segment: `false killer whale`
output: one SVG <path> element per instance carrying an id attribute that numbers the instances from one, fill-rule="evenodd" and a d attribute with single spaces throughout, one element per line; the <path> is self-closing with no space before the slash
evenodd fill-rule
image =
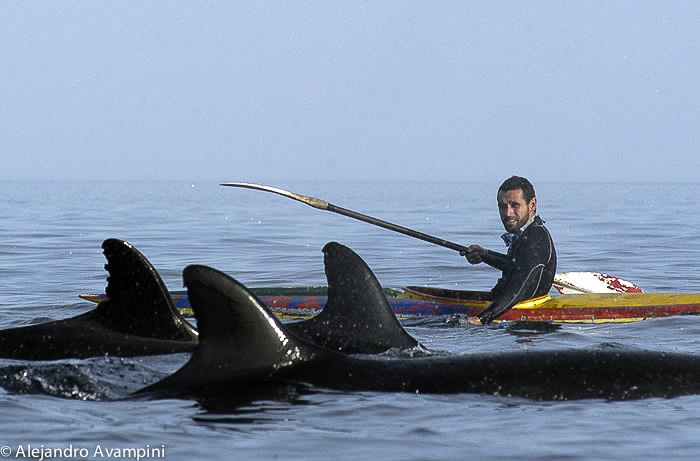
<path id="1" fill-rule="evenodd" d="M 91 311 L 71 318 L 34 325 L 0 330 L 0 357 L 27 360 L 53 360 L 67 358 L 84 358 L 103 355 L 130 356 L 192 352 L 198 341 L 198 333 L 178 312 L 159 274 L 146 258 L 129 243 L 116 239 L 106 239 L 102 245 L 107 262 L 105 268 L 108 272 L 106 291 L 108 298 Z"/>
<path id="2" fill-rule="evenodd" d="M 173 374 L 135 393 L 140 397 L 236 395 L 274 386 L 308 385 L 341 390 L 353 390 L 437 393 L 475 393 L 549 400 L 597 398 L 615 400 L 676 396 L 700 393 L 700 357 L 686 354 L 645 351 L 614 347 L 580 350 L 530 351 L 408 357 L 373 355 L 350 355 L 310 342 L 276 319 L 267 307 L 243 285 L 220 271 L 201 265 L 185 267 L 183 277 L 199 327 L 200 343 L 186 364 Z M 380 326 L 367 324 L 354 333 L 374 336 Z M 343 329 L 332 322 L 326 325 L 327 330 Z M 330 243 L 329 252 L 338 244 Z"/>
<path id="3" fill-rule="evenodd" d="M 178 312 L 164 283 L 155 268 L 133 245 L 119 239 L 106 239 L 102 245 L 107 262 L 105 268 L 108 272 L 106 292 L 108 299 L 100 303 L 94 310 L 72 318 L 36 325 L 0 330 L 0 357 L 29 360 L 53 360 L 65 358 L 84 358 L 103 355 L 128 356 L 165 354 L 193 351 L 198 341 L 198 332 Z M 324 262 L 329 288 L 327 304 L 320 314 L 310 319 L 287 324 L 290 330 L 312 342 L 347 353 L 379 353 L 391 348 L 406 349 L 421 346 L 402 327 L 392 311 L 381 286 L 368 266 L 355 252 L 341 245 L 324 246 Z"/>

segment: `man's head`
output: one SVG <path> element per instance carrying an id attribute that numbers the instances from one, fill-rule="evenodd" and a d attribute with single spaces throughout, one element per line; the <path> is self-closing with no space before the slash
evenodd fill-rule
<path id="1" fill-rule="evenodd" d="M 497 197 L 499 212 L 504 227 L 507 232 L 516 232 L 531 219 L 535 216 L 537 202 L 534 187 L 525 177 L 513 176 L 503 182 L 498 190 Z"/>

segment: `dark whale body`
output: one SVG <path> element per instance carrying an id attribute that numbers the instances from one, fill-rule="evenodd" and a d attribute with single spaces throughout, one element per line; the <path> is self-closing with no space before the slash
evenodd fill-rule
<path id="1" fill-rule="evenodd" d="M 520 352 L 442 356 L 400 357 L 348 355 L 310 342 L 276 319 L 266 306 L 244 286 L 225 274 L 204 266 L 188 266 L 182 274 L 199 327 L 200 343 L 188 362 L 179 371 L 140 391 L 136 395 L 154 395 L 207 396 L 248 392 L 252 389 L 303 383 L 330 389 L 435 393 L 474 393 L 521 397 L 530 399 L 551 400 L 595 398 L 618 400 L 652 397 L 669 397 L 700 393 L 700 357 L 684 354 L 610 348 L 605 349 Z M 354 333 L 374 336 L 379 326 L 367 325 Z M 323 251 L 334 252 L 340 245 L 331 242 Z M 339 327 L 329 323 L 326 328 L 332 330 Z"/>

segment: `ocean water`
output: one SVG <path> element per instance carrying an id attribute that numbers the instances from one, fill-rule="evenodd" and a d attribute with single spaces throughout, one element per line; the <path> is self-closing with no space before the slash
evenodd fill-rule
<path id="1" fill-rule="evenodd" d="M 618 402 L 595 400 L 552 402 L 468 394 L 442 395 L 334 391 L 320 388 L 278 400 L 255 401 L 242 405 L 181 399 L 133 400 L 127 394 L 178 369 L 188 358 L 183 354 L 169 356 L 32 362 L 0 360 L 0 457 L 38 459 L 43 450 L 61 450 L 54 458 L 103 459 L 121 454 L 123 458 L 187 460 L 198 459 L 367 459 L 390 460 L 456 459 L 696 459 L 700 454 L 700 396 Z M 110 236 L 130 241 L 154 264 L 170 289 L 181 289 L 181 269 L 194 262 L 222 269 L 248 286 L 325 284 L 321 247 L 332 239 L 354 248 L 368 263 L 385 286 L 420 284 L 467 289 L 489 289 L 499 274 L 487 266 L 471 266 L 454 252 L 264 192 L 219 187 L 215 182 L 6 182 L 0 185 L 0 329 L 74 316 L 93 308 L 76 294 L 104 290 L 106 273 L 100 243 Z M 536 183 L 540 213 L 554 236 L 559 256 L 559 271 L 604 271 L 635 282 L 647 291 L 700 292 L 700 245 L 696 239 L 700 217 L 695 208 L 697 184 L 578 184 Z M 502 249 L 495 199 L 496 183 L 353 183 L 289 182 L 275 185 L 457 242 Z M 549 332 L 515 332 L 504 325 L 460 328 L 440 318 L 405 322 L 406 329 L 429 348 L 458 353 L 593 347 L 608 344 L 700 354 L 700 317 L 676 317 L 629 324 L 567 325 Z"/>

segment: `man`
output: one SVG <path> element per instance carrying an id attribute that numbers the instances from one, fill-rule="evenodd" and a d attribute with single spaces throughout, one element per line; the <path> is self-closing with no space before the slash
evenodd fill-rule
<path id="1" fill-rule="evenodd" d="M 502 271 L 502 276 L 491 291 L 491 304 L 477 316 L 467 318 L 468 323 L 478 325 L 487 324 L 503 314 L 520 301 L 547 294 L 551 288 L 556 270 L 556 253 L 552 239 L 542 220 L 536 213 L 537 201 L 533 185 L 525 178 L 514 176 L 504 181 L 497 191 L 497 199 L 500 217 L 506 231 L 502 237 L 508 247 L 507 254 L 502 254 L 472 244 L 464 255 L 471 264 L 485 263 Z"/>

